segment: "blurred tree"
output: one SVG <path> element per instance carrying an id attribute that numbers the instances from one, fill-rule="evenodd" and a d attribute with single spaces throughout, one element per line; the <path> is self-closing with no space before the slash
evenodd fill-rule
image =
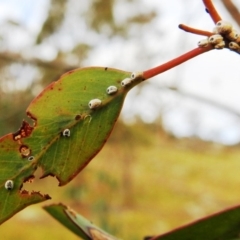
<path id="1" fill-rule="evenodd" d="M 71 0 L 50 0 L 48 7 L 45 11 L 46 17 L 39 29 L 39 31 L 34 35 L 27 31 L 21 22 L 13 21 L 9 19 L 1 23 L 2 31 L 0 31 L 0 39 L 1 43 L 0 54 L 0 72 L 1 76 L 0 83 L 0 107 L 1 111 L 0 118 L 0 135 L 15 131 L 20 127 L 22 119 L 26 117 L 25 110 L 32 98 L 42 90 L 47 85 L 54 80 L 57 80 L 60 75 L 67 71 L 81 66 L 82 62 L 91 54 L 91 50 L 96 46 L 97 42 L 90 44 L 84 39 L 76 35 L 76 28 L 86 23 L 89 33 L 93 32 L 95 37 L 106 36 L 117 36 L 126 37 L 132 24 L 146 24 L 150 22 L 154 19 L 155 15 L 153 11 L 142 14 L 135 13 L 134 18 L 127 19 L 122 25 L 116 24 L 114 10 L 114 6 L 121 1 L 99 0 L 92 0 L 87 3 Z M 9 43 L 9 32 L 17 33 L 19 30 L 25 33 L 30 40 L 28 45 L 21 47 L 15 52 Z M 40 55 L 45 51 L 51 57 L 50 61 Z M 66 50 L 62 45 L 64 46 L 70 41 Z M 18 65 L 17 71 L 12 67 Z M 70 37 L 65 40 L 63 38 L 67 35 Z M 69 22 L 71 22 L 72 26 L 69 26 Z M 138 1 L 129 1 L 132 3 Z M 52 52 L 55 52 L 52 57 Z"/>
<path id="2" fill-rule="evenodd" d="M 48 16 L 42 26 L 41 30 L 38 35 L 36 41 L 37 44 L 40 44 L 42 41 L 56 32 L 57 32 L 62 23 L 64 19 L 65 10 L 66 8 L 67 0 L 50 0 L 50 5 L 48 13 Z"/>
<path id="3" fill-rule="evenodd" d="M 44 5 L 42 20 L 34 31 L 28 29 L 21 21 L 10 17 L 0 23 L 0 72 L 1 76 L 0 83 L 0 107 L 1 111 L 0 118 L 0 135 L 15 131 L 21 126 L 22 119 L 26 117 L 24 112 L 31 99 L 35 96 L 47 85 L 58 78 L 64 72 L 93 62 L 96 52 L 101 61 L 101 55 L 106 55 L 113 66 L 119 66 L 122 62 L 131 64 L 130 69 L 143 69 L 151 65 L 151 60 L 160 56 L 165 60 L 172 56 L 176 56 L 182 49 L 181 44 L 186 45 L 186 39 L 178 40 L 175 48 L 172 44 L 173 39 L 176 43 L 176 38 L 170 39 L 169 35 L 168 22 L 155 22 L 157 15 L 161 18 L 162 14 L 156 9 L 136 0 L 91 0 L 83 2 L 76 0 L 49 0 L 48 4 Z M 179 90 L 173 79 L 167 79 L 167 84 L 162 80 L 162 89 L 158 84 L 151 82 L 153 96 L 157 92 L 160 99 L 152 99 L 148 95 L 148 101 L 159 109 L 156 117 L 163 114 L 165 110 L 173 108 L 173 104 L 169 99 L 170 94 L 175 95 L 179 104 Z M 135 105 L 146 100 L 145 95 L 149 90 L 148 86 L 142 90 L 139 86 L 134 96 L 136 101 Z M 109 43 L 114 45 L 114 60 L 111 52 L 101 52 L 98 47 L 105 45 L 106 50 Z M 235 6 L 232 1 L 222 1 L 232 15 L 236 16 L 236 7 L 231 7 L 231 12 L 229 6 Z M 167 48 L 157 43 L 160 38 L 164 41 L 164 37 L 168 39 Z M 24 38 L 24 44 L 17 44 L 19 39 L 12 37 L 20 35 Z M 183 8 L 182 16 L 189 16 L 188 9 Z M 182 83 L 178 72 L 175 77 L 178 83 Z M 124 43 L 129 45 L 124 49 L 119 49 Z M 128 48 L 131 48 L 132 56 L 128 55 Z M 13 100 L 14 99 L 21 99 L 21 104 Z M 201 4 L 200 0 L 198 5 L 193 5 L 198 9 Z M 180 96 L 186 97 L 181 91 Z M 172 87 L 176 89 L 173 94 Z M 131 61 L 135 59 L 142 61 Z M 154 44 L 154 52 L 152 47 Z M 113 64 L 117 61 L 117 65 Z"/>

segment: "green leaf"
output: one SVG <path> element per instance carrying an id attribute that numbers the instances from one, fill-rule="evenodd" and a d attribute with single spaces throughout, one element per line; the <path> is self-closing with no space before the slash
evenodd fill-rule
<path id="1" fill-rule="evenodd" d="M 38 192 L 32 192 L 30 195 L 27 191 L 21 190 L 20 192 L 21 187 L 24 182 L 32 177 L 34 172 L 36 168 L 31 166 L 31 163 L 24 160 L 19 156 L 19 145 L 15 140 L 14 142 L 12 134 L 9 134 L 0 139 L 0 181 L 1 185 L 0 190 L 0 216 L 1 222 L 3 222 L 22 209 L 27 206 L 31 204 L 41 202 L 51 198 L 47 195 L 43 195 Z M 8 190 L 4 187 L 7 180 L 13 180 L 13 188 Z"/>
<path id="2" fill-rule="evenodd" d="M 93 224 L 88 220 L 63 204 L 54 204 L 49 206 L 45 206 L 44 208 L 49 214 L 74 233 L 78 236 L 85 240 L 91 240 L 89 239 L 98 240 L 117 240 L 117 239 L 99 228 Z"/>
<path id="3" fill-rule="evenodd" d="M 27 114 L 33 121 L 32 126 L 24 120 L 21 128 L 16 133 L 7 135 L 0 139 L 0 223 L 1 223 L 23 208 L 33 203 L 49 199 L 49 195 L 42 195 L 38 193 L 28 194 L 22 188 L 23 183 L 27 180 L 32 178 L 37 167 L 41 167 L 43 171 L 42 178 L 49 175 L 56 176 L 59 181 L 59 185 L 63 185 L 67 183 L 79 173 L 101 149 L 105 143 L 119 115 L 126 95 L 129 90 L 137 84 L 144 80 L 142 75 L 137 73 L 131 77 L 131 73 L 109 68 L 92 67 L 74 70 L 65 74 L 57 81 L 51 84 L 33 100 L 27 110 Z M 89 102 L 95 99 L 101 100 L 101 104 L 95 108 L 89 108 Z M 14 182 L 14 188 L 11 190 L 5 190 L 5 184 L 8 179 Z M 118 90 L 111 94 L 106 93 L 109 86 L 115 86 Z M 121 81 L 127 78 L 127 85 L 122 86 Z M 14 202 L 18 202 L 17 206 Z"/>
<path id="4" fill-rule="evenodd" d="M 165 234 L 155 237 L 151 238 L 151 240 L 194 240 L 201 240 L 205 239 L 210 240 L 218 240 L 216 239 L 230 240 L 239 239 L 240 230 L 239 225 L 240 227 L 240 206 L 232 208 L 202 219 L 193 223 L 177 229 Z"/>

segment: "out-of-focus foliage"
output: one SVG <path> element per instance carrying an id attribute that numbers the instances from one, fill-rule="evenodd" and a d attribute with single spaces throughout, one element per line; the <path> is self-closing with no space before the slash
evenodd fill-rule
<path id="1" fill-rule="evenodd" d="M 138 24 L 142 26 L 152 21 L 156 14 L 153 10 L 146 10 L 145 14 L 136 12 L 120 24 L 116 22 L 115 6 L 119 1 L 92 0 L 83 2 L 72 0 L 51 0 L 46 7 L 45 12 L 46 16 L 38 32 L 34 34 L 25 30 L 21 22 L 6 21 L 1 24 L 0 39 L 1 43 L 0 52 L 0 107 L 1 111 L 0 116 L 0 135 L 16 131 L 20 126 L 23 118 L 27 118 L 24 112 L 32 98 L 51 82 L 58 79 L 60 75 L 69 70 L 76 68 L 81 67 L 83 61 L 87 58 L 98 42 L 87 42 L 77 35 L 83 31 L 87 34 L 92 33 L 95 40 L 102 37 L 117 36 L 121 38 L 126 38 L 130 32 L 131 26 Z M 27 45 L 16 50 L 10 47 L 9 43 L 9 33 L 22 31 L 31 39 Z M 50 60 L 46 60 L 41 54 L 49 50 Z M 81 28 L 82 24 L 87 24 L 87 31 Z M 125 0 L 126 3 L 133 4 L 138 2 Z M 67 47 L 61 47 L 66 45 L 67 41 Z"/>
<path id="2" fill-rule="evenodd" d="M 24 106 L 28 105 L 32 98 L 51 82 L 59 78 L 61 74 L 71 69 L 83 66 L 103 66 L 114 67 L 127 70 L 144 70 L 157 64 L 166 61 L 181 54 L 197 44 L 199 37 L 181 32 L 177 27 L 181 22 L 202 28 L 208 19 L 207 29 L 212 29 L 213 25 L 208 16 L 204 11 L 202 1 L 189 1 L 187 8 L 184 0 L 179 1 L 175 0 L 165 2 L 137 0 L 116 0 L 112 1 L 96 0 L 83 1 L 75 0 L 43 0 L 35 12 L 30 10 L 31 4 L 26 1 L 22 2 L 22 12 L 27 11 L 24 17 L 13 16 L 16 11 L 9 11 L 9 17 L 4 20 L 0 19 L 0 84 L 1 100 L 0 107 L 4 111 L 0 115 L 0 124 L 6 126 L 0 128 L 0 135 L 10 132 L 16 131 L 25 115 L 23 114 L 25 107 L 20 108 L 15 102 L 2 99 L 9 93 L 22 99 L 21 104 Z M 233 54 L 228 52 L 214 53 L 217 59 L 203 61 L 199 58 L 195 60 L 196 64 L 191 65 L 190 70 L 197 69 L 193 74 L 185 64 L 159 76 L 159 81 L 151 81 L 148 87 L 140 88 L 131 95 L 131 107 L 122 109 L 125 119 L 136 120 L 136 115 L 140 116 L 143 121 L 150 122 L 157 121 L 158 117 L 162 117 L 165 128 L 179 136 L 191 135 L 218 141 L 224 141 L 227 134 L 232 136 L 230 144 L 238 142 L 238 114 L 236 119 L 238 94 L 234 92 L 234 97 L 226 97 L 228 91 L 225 86 L 238 84 L 237 75 L 225 80 L 223 76 L 218 76 L 220 62 L 224 65 L 225 54 Z M 201 104 L 201 100 L 196 100 L 195 95 L 220 103 L 231 111 L 222 112 L 208 106 L 210 101 L 206 104 Z M 2 105 L 11 103 L 11 115 L 14 120 L 10 120 Z M 220 1 L 214 1 L 221 14 L 229 18 Z M 225 72 L 233 73 L 231 65 L 227 61 Z M 216 124 L 211 124 L 210 116 L 215 117 Z M 144 113 L 139 106 L 143 106 L 149 110 Z M 204 91 L 214 86 L 217 91 Z M 18 67 L 11 67 L 17 63 Z M 234 14 L 229 9 L 230 15 Z M 36 19 L 40 19 L 36 25 Z M 223 92 L 226 99 L 223 99 Z M 217 57 L 219 53 L 222 57 Z M 130 106 L 127 101 L 126 106 Z M 205 73 L 204 77 L 200 78 Z"/>
<path id="3" fill-rule="evenodd" d="M 145 236 L 155 236 L 219 211 L 238 204 L 240 196 L 238 189 L 240 182 L 239 171 L 240 167 L 239 154 L 239 147 L 226 147 L 212 143 L 203 142 L 196 139 L 177 139 L 166 134 L 159 125 L 147 125 L 141 123 L 126 127 L 122 122 L 118 122 L 108 142 L 103 149 L 80 175 L 63 188 L 59 188 L 57 180 L 51 177 L 39 180 L 36 178 L 34 182 L 24 184 L 24 188 L 28 190 L 38 190 L 42 192 L 51 192 L 52 199 L 42 205 L 63 202 L 106 231 L 121 239 L 141 239 Z M 45 213 L 38 204 L 27 208 L 6 222 L 1 227 L 1 235 L 7 239 L 14 239 L 17 235 L 20 240 L 28 239 L 29 235 L 37 240 L 42 240 L 48 236 L 52 239 L 64 239 L 77 240 L 78 238 Z M 17 231 L 10 231 L 14 227 Z M 41 175 L 40 169 L 37 175 Z M 23 228 L 28 230 L 22 232 Z M 126 136 L 124 138 L 123 129 Z"/>
<path id="4" fill-rule="evenodd" d="M 114 21 L 113 8 L 115 1 L 113 0 L 93 0 L 90 6 L 90 11 L 87 15 L 88 23 L 89 21 L 89 26 L 93 29 L 99 32 L 101 32 L 101 29 L 105 26 L 111 27 L 109 28 L 113 31 L 114 31 L 115 25 Z"/>
<path id="5" fill-rule="evenodd" d="M 58 29 L 61 25 L 61 24 L 64 19 L 64 15 L 67 2 L 67 0 L 50 0 L 50 8 L 48 13 L 48 17 L 47 17 L 37 38 L 36 41 L 38 44 L 42 42 L 45 38 L 49 37 L 53 34 L 58 31 Z"/>
<path id="6" fill-rule="evenodd" d="M 44 208 L 47 212 L 64 226 L 74 233 L 82 239 L 87 240 L 91 239 L 95 240 L 96 239 L 117 240 L 116 238 L 107 233 L 103 230 L 96 226 L 88 220 L 78 213 L 76 212 L 72 209 L 62 204 L 52 204 L 54 205 L 45 206 Z"/>

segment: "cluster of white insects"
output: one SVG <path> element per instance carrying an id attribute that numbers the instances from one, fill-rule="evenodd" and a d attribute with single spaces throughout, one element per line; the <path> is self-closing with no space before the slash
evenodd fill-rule
<path id="1" fill-rule="evenodd" d="M 138 72 L 133 72 L 129 78 L 126 78 L 121 81 L 121 85 L 123 88 L 128 86 L 132 84 L 138 77 L 141 77 L 142 73 Z M 89 101 L 88 106 L 91 110 L 99 108 L 102 104 L 102 101 L 99 99 L 91 99 L 93 100 Z M 116 86 L 110 86 L 106 89 L 106 93 L 109 95 L 113 95 L 117 93 L 118 89 Z M 14 182 L 11 180 L 7 180 L 5 183 L 5 189 L 10 190 L 12 190 L 14 186 Z M 71 134 L 70 129 L 67 128 L 62 131 L 62 136 L 65 137 L 70 137 Z M 36 158 L 33 156 L 29 156 L 28 159 L 28 161 L 32 161 Z"/>
<path id="2" fill-rule="evenodd" d="M 130 77 L 131 78 L 124 78 L 126 79 L 122 80 L 121 84 L 124 88 L 125 87 L 132 84 L 136 79 L 142 75 L 140 72 L 133 72 Z"/>
<path id="3" fill-rule="evenodd" d="M 228 47 L 232 50 L 239 52 L 240 52 L 240 34 L 233 28 L 231 23 L 222 20 L 218 22 L 217 22 L 213 31 L 214 34 L 206 39 L 204 39 L 198 42 L 198 46 L 201 47 L 206 47 L 210 45 L 214 46 L 215 49 L 223 49 L 224 47 Z M 228 44 L 228 46 L 225 45 Z M 227 40 L 227 44 L 226 42 Z"/>
<path id="4" fill-rule="evenodd" d="M 141 73 L 134 72 L 132 73 L 131 74 L 130 78 L 125 78 L 125 79 L 121 81 L 121 86 L 124 87 L 125 87 L 133 83 L 135 79 L 139 76 L 141 76 Z M 91 109 L 95 109 L 101 106 L 102 102 L 100 99 L 92 99 L 88 104 L 89 108 Z M 119 89 L 115 86 L 109 86 L 106 91 L 108 95 L 112 95 L 116 93 L 118 90 Z"/>
<path id="5" fill-rule="evenodd" d="M 121 81 L 121 86 L 124 87 L 128 86 L 134 82 L 137 78 L 142 76 L 142 73 L 138 72 L 132 72 L 130 78 L 125 78 L 125 79 Z M 102 101 L 99 99 L 93 99 L 89 101 L 88 106 L 91 110 L 99 108 L 102 105 Z M 115 86 L 110 86 L 106 89 L 106 93 L 109 95 L 114 95 L 116 92 L 117 94 L 118 88 Z M 70 129 L 67 128 L 62 131 L 62 136 L 66 137 L 70 137 L 71 134 Z"/>

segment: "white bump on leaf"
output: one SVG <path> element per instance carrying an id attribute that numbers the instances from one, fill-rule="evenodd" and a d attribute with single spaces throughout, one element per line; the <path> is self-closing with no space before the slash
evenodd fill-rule
<path id="1" fill-rule="evenodd" d="M 12 190 L 14 186 L 14 182 L 11 180 L 7 180 L 5 183 L 5 188 L 8 190 Z"/>
<path id="2" fill-rule="evenodd" d="M 222 20 L 218 22 L 217 21 L 216 26 L 217 32 L 220 34 L 229 34 L 232 30 L 232 24 L 228 22 Z"/>
<path id="3" fill-rule="evenodd" d="M 28 161 L 33 161 L 34 160 L 34 156 L 29 156 L 28 159 Z"/>
<path id="4" fill-rule="evenodd" d="M 130 78 L 124 78 L 126 79 L 122 80 L 121 85 L 124 87 L 130 85 L 132 83 L 132 79 Z"/>
<path id="5" fill-rule="evenodd" d="M 95 109 L 101 106 L 102 101 L 99 99 L 94 99 L 90 101 L 89 104 L 88 103 L 90 109 Z"/>
<path id="6" fill-rule="evenodd" d="M 70 137 L 70 130 L 69 129 L 65 129 L 62 133 L 63 136 L 66 137 Z"/>
<path id="7" fill-rule="evenodd" d="M 118 90 L 116 86 L 109 86 L 107 89 L 107 94 L 111 95 L 112 94 L 116 93 Z"/>

